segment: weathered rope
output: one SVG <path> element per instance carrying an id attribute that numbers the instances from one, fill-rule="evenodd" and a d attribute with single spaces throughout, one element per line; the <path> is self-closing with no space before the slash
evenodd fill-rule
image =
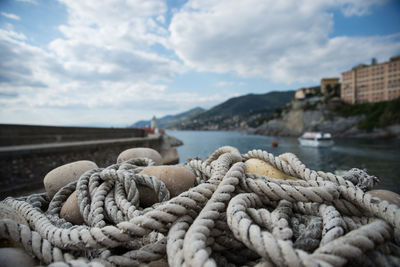
<path id="1" fill-rule="evenodd" d="M 0 237 L 22 244 L 25 250 L 44 264 L 55 266 L 135 266 L 161 259 L 167 260 L 170 266 L 233 266 L 242 265 L 273 266 L 342 266 L 347 264 L 356 265 L 398 265 L 400 261 L 400 207 L 376 199 L 366 192 L 378 182 L 377 178 L 355 168 L 341 176 L 308 169 L 294 154 L 286 153 L 277 157 L 265 151 L 253 150 L 243 155 L 234 147 L 221 147 L 204 161 L 195 158 L 184 165 L 196 175 L 195 186 L 173 198 L 164 183 L 156 177 L 139 174 L 142 169 L 155 164 L 151 159 L 139 158 L 86 172 L 78 180 L 61 188 L 50 201 L 42 193 L 18 198 L 7 198 L 2 203 L 13 210 L 30 225 L 20 224 L 8 219 L 0 219 Z M 248 173 L 243 162 L 254 157 L 299 180 L 285 180 Z M 80 213 L 84 221 L 84 225 L 75 225 L 60 218 L 61 207 L 75 190 Z M 146 187 L 156 194 L 158 202 L 151 207 L 142 208 L 140 202 L 140 187 Z"/>

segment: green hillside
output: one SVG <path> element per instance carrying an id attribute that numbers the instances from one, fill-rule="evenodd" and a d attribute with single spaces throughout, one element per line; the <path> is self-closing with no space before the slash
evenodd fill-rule
<path id="1" fill-rule="evenodd" d="M 360 115 L 365 115 L 365 119 L 360 123 L 356 126 L 360 129 L 367 130 L 369 131 L 375 128 L 379 128 L 394 124 L 400 124 L 400 97 L 391 101 L 387 101 L 375 103 L 349 104 L 344 104 L 336 108 L 336 113 L 342 116 L 346 117 Z"/>
<path id="2" fill-rule="evenodd" d="M 272 115 L 276 109 L 281 107 L 293 100 L 295 91 L 286 91 L 284 92 L 272 92 L 264 94 L 250 94 L 232 98 L 210 109 L 195 116 L 189 121 L 176 127 L 183 129 L 230 129 L 239 127 L 244 120 L 247 124 L 251 124 L 253 120 L 257 120 L 261 117 Z"/>
<path id="3" fill-rule="evenodd" d="M 197 107 L 181 113 L 174 115 L 167 115 L 163 117 L 157 119 L 159 128 L 168 128 L 172 125 L 178 124 L 182 121 L 190 119 L 194 116 L 204 111 L 204 109 L 200 107 Z M 149 127 L 152 121 L 148 120 L 142 120 L 133 124 L 131 127 Z"/>
<path id="4" fill-rule="evenodd" d="M 165 118 L 160 119 L 159 124 L 160 124 L 160 128 L 171 128 L 171 126 L 175 125 L 180 122 L 192 119 L 195 116 L 205 111 L 206 110 L 200 107 L 195 107 L 197 108 L 189 109 L 191 110 L 175 115 L 169 116 L 163 117 Z"/>

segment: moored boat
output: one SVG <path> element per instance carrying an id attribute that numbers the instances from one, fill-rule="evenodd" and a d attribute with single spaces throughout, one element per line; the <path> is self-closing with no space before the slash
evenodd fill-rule
<path id="1" fill-rule="evenodd" d="M 305 132 L 302 136 L 298 138 L 299 141 L 302 146 L 321 147 L 328 147 L 333 145 L 334 143 L 332 139 L 332 137 L 330 133 L 315 132 Z"/>

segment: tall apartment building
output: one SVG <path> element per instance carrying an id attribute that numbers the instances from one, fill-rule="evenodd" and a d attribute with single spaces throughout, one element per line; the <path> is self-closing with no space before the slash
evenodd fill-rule
<path id="1" fill-rule="evenodd" d="M 379 102 L 394 99 L 400 96 L 400 56 L 391 57 L 388 62 L 377 64 L 375 59 L 372 61 L 371 65 L 367 65 L 361 64 L 342 74 L 341 97 L 344 102 L 349 103 Z"/>

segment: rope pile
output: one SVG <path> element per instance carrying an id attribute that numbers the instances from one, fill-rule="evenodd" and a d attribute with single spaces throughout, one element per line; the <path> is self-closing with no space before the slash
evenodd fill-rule
<path id="1" fill-rule="evenodd" d="M 0 220 L 0 237 L 22 244 L 25 250 L 43 263 L 52 266 L 136 266 L 165 258 L 170 266 L 352 266 L 400 266 L 400 207 L 370 196 L 367 192 L 378 180 L 358 169 L 353 169 L 343 176 L 308 169 L 295 155 L 288 153 L 276 157 L 266 151 L 254 150 L 242 155 L 234 147 L 221 147 L 205 160 L 193 159 L 184 165 L 196 175 L 196 185 L 173 199 L 164 183 L 155 177 L 139 174 L 145 167 L 155 165 L 149 158 L 136 158 L 104 168 L 93 169 L 82 175 L 77 182 L 72 182 L 60 189 L 52 199 L 48 200 L 45 194 L 36 194 L 25 197 L 5 199 L 2 204 L 12 209 L 24 219 L 30 226 L 7 219 Z M 288 175 L 295 177 L 300 180 L 285 180 L 248 173 L 244 162 L 253 158 L 260 159 Z M 60 209 L 75 189 L 84 225 L 74 225 L 59 217 Z M 140 208 L 138 186 L 145 186 L 155 191 L 159 202 L 148 208 Z"/>

